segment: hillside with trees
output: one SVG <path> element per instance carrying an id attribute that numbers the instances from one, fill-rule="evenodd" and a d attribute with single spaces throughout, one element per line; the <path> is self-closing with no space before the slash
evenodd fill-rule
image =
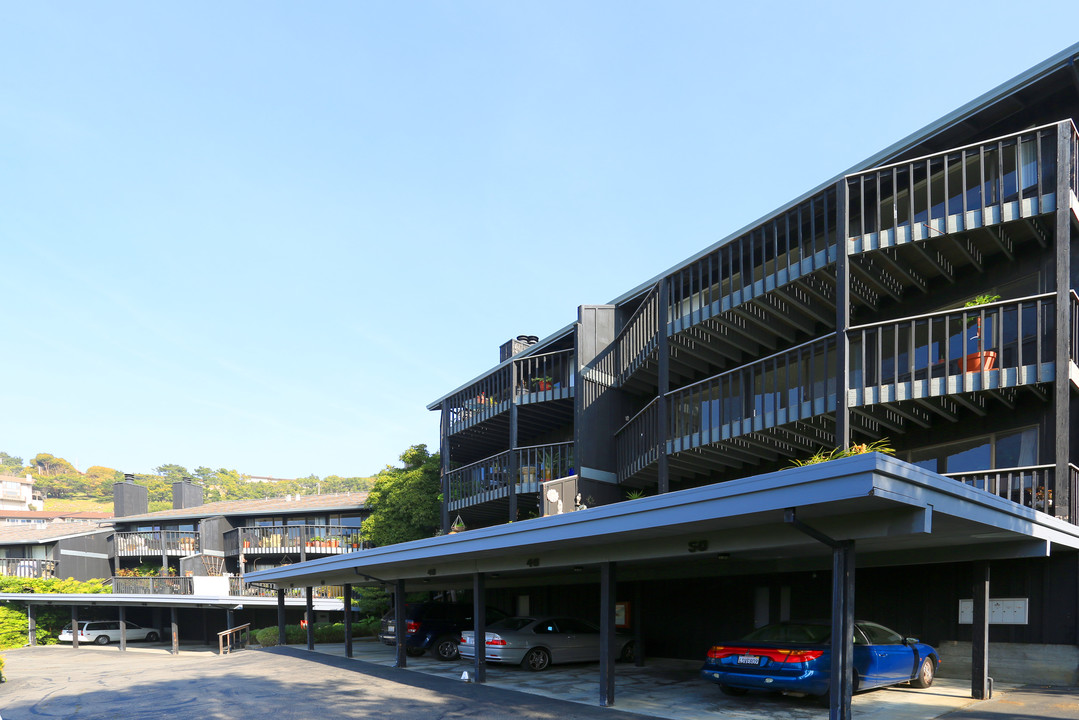
<path id="1" fill-rule="evenodd" d="M 147 474 L 135 474 L 134 481 L 147 487 L 151 511 L 171 507 L 173 482 L 189 478 L 204 487 L 204 501 L 255 499 L 297 494 L 303 495 L 369 491 L 374 485 L 375 477 L 344 477 L 332 475 L 323 478 L 313 475 L 304 478 L 254 481 L 247 475 L 232 469 L 220 468 L 215 470 L 201 465 L 191 470 L 178 464 L 162 464 Z M 111 506 L 113 484 L 125 480 L 121 471 L 105 466 L 92 466 L 81 472 L 64 458 L 43 451 L 26 462 L 20 457 L 0 451 L 0 473 L 18 476 L 32 475 L 35 482 L 35 489 L 44 493 L 48 509 L 50 500 L 79 500 Z"/>

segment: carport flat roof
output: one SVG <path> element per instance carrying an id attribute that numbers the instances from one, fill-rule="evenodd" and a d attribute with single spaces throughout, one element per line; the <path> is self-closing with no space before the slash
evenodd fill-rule
<path id="1" fill-rule="evenodd" d="M 185 607 L 231 609 L 258 607 L 277 607 L 277 597 L 166 595 L 92 593 L 0 593 L 0 602 L 16 602 L 39 605 L 89 606 L 126 607 L 136 606 L 159 607 Z M 314 598 L 313 609 L 321 611 L 342 611 L 344 602 L 334 599 Z M 286 606 L 305 607 L 305 598 L 285 598 Z"/>
<path id="2" fill-rule="evenodd" d="M 744 574 L 831 566 L 831 550 L 785 522 L 786 510 L 794 509 L 798 520 L 836 540 L 855 540 L 859 567 L 989 559 L 1048 556 L 1053 547 L 1079 548 L 1079 527 L 961 483 L 881 454 L 869 454 L 578 511 L 320 559 L 247 574 L 250 581 L 289 587 L 406 580 L 411 591 L 436 581 L 440 587 L 469 583 L 474 573 L 487 573 L 492 585 L 536 579 L 544 574 L 578 574 L 601 562 L 618 561 L 620 579 L 668 576 L 672 573 Z"/>

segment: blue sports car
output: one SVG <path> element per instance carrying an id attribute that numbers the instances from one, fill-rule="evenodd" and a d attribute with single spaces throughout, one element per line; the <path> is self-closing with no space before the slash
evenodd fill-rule
<path id="1" fill-rule="evenodd" d="M 742 695 L 752 689 L 803 695 L 827 696 L 829 690 L 830 672 L 830 624 L 826 622 L 784 622 L 758 628 L 740 641 L 712 646 L 700 672 L 703 678 L 720 685 L 722 691 L 730 695 Z M 940 661 L 936 649 L 913 638 L 907 638 L 877 623 L 856 621 L 854 632 L 853 661 L 854 671 L 853 686 L 855 691 L 910 682 L 913 687 L 924 688 L 932 684 Z"/>

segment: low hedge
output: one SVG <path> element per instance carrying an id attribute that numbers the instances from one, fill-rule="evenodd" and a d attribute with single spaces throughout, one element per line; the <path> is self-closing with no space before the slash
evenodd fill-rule
<path id="1" fill-rule="evenodd" d="M 345 639 L 345 628 L 343 623 L 316 623 L 313 627 L 314 640 L 318 643 L 343 643 Z M 368 617 L 352 623 L 352 637 L 366 637 L 376 634 L 379 627 L 380 617 Z M 260 646 L 266 647 L 278 645 L 279 627 L 273 626 L 254 630 L 253 634 L 256 641 Z M 307 634 L 304 628 L 297 624 L 285 626 L 287 644 L 297 644 L 306 643 Z"/>

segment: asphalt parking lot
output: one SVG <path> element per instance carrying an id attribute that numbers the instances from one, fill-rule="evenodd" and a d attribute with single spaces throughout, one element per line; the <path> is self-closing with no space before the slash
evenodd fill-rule
<path id="1" fill-rule="evenodd" d="M 594 664 L 558 666 L 537 674 L 515 667 L 489 667 L 487 685 L 463 682 L 460 674 L 471 667 L 466 663 L 443 662 L 427 657 L 408 659 L 408 670 L 392 668 L 393 649 L 370 641 L 359 641 L 353 661 L 343 657 L 343 645 L 318 645 L 313 653 L 297 646 L 247 651 L 219 658 L 212 649 L 185 646 L 177 657 L 162 647 L 139 646 L 122 653 L 114 646 L 24 648 L 6 652 L 8 684 L 0 686 L 0 716 L 5 720 L 54 718 L 147 720 L 161 718 L 296 718 L 512 718 L 516 720 L 643 719 L 825 720 L 829 712 L 810 699 L 757 694 L 732 699 L 696 677 L 696 662 L 651 659 L 644 668 L 621 664 L 617 665 L 616 708 L 598 708 L 598 667 Z M 901 687 L 858 694 L 853 701 L 855 719 L 924 720 L 945 717 L 949 720 L 1079 720 L 1079 691 L 1075 688 L 999 687 L 992 701 L 973 702 L 966 683 L 943 678 L 926 690 Z"/>

